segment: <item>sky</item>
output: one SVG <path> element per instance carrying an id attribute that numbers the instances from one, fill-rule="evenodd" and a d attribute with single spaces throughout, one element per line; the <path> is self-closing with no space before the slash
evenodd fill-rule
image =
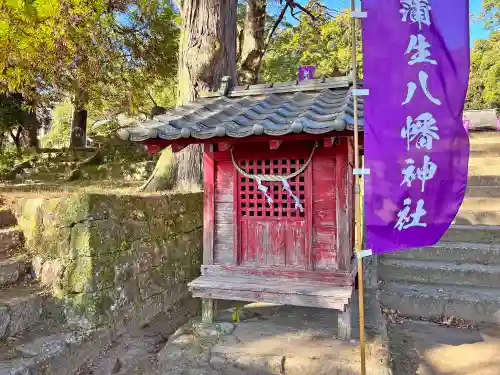
<path id="1" fill-rule="evenodd" d="M 470 29 L 471 39 L 471 46 L 473 45 L 475 40 L 489 37 L 489 31 L 485 29 L 484 22 L 473 22 L 471 17 Z M 351 0 L 323 0 L 323 2 L 328 8 L 333 9 L 337 9 L 341 10 L 350 7 Z M 473 16 L 479 14 L 482 8 L 482 0 L 469 0 L 470 8 L 470 12 Z M 279 4 L 279 0 L 274 0 L 269 2 L 269 11 L 274 14 L 278 13 L 281 8 Z M 287 20 L 292 24 L 296 22 L 296 21 L 288 15 Z M 303 4 L 307 3 L 307 0 L 297 0 L 298 3 Z M 360 0 L 356 0 L 357 7 L 359 7 Z"/>

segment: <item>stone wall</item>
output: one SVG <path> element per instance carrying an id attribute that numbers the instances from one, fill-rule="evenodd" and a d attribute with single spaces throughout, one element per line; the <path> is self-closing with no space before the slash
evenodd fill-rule
<path id="1" fill-rule="evenodd" d="M 198 275 L 202 256 L 202 194 L 164 195 L 124 195 L 70 194 L 62 197 L 19 199 L 15 203 L 16 216 L 25 236 L 26 248 L 33 260 L 33 271 L 40 281 L 51 289 L 52 294 L 60 301 L 68 320 L 84 326 L 102 325 L 119 318 L 136 320 L 140 323 L 146 323 L 162 311 L 169 311 L 190 298 L 186 284 Z"/>

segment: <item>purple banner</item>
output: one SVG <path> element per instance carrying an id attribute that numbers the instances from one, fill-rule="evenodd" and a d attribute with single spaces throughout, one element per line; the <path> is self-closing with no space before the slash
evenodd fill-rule
<path id="1" fill-rule="evenodd" d="M 466 119 L 464 119 L 463 122 L 465 130 L 468 131 L 470 126 L 470 120 Z"/>
<path id="2" fill-rule="evenodd" d="M 298 79 L 299 83 L 301 81 L 314 79 L 315 71 L 315 66 L 300 66 L 298 69 Z"/>
<path id="3" fill-rule="evenodd" d="M 370 169 L 370 174 L 365 179 L 365 202 L 366 248 L 378 253 L 433 245 L 441 238 L 455 218 L 465 195 L 468 175 L 469 140 L 462 120 L 469 76 L 469 21 L 468 0 L 362 0 L 363 7 L 369 16 L 363 20 L 364 88 L 371 90 L 364 101 L 365 139 L 365 167 Z"/>

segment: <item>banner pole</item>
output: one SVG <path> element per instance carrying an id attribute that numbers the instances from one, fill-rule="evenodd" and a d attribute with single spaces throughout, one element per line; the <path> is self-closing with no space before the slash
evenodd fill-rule
<path id="1" fill-rule="evenodd" d="M 362 249 L 362 238 L 363 234 L 361 217 L 362 213 L 361 187 L 362 183 L 362 174 L 356 174 L 355 195 L 355 250 L 357 257 L 358 290 L 359 308 L 360 344 L 361 366 L 361 375 L 366 375 L 366 358 L 365 335 L 364 297 L 363 266 L 363 259 L 359 254 Z M 359 141 L 358 107 L 357 96 L 353 95 L 354 129 L 354 141 L 355 155 L 354 168 L 359 169 L 361 168 L 360 158 Z M 352 69 L 353 89 L 357 90 L 357 63 L 356 58 L 357 52 L 356 29 L 356 18 L 351 15 L 352 41 Z M 355 13 L 355 0 L 351 0 L 351 11 Z"/>

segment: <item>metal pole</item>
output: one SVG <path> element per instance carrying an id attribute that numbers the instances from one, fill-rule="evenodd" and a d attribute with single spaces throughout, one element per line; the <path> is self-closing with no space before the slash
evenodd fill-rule
<path id="1" fill-rule="evenodd" d="M 362 257 L 358 256 L 357 261 L 358 286 L 359 306 L 360 343 L 361 367 L 361 375 L 366 375 L 366 354 L 365 339 L 364 298 L 363 267 Z M 362 248 L 362 235 L 363 235 L 361 215 L 362 215 L 362 203 L 361 196 L 362 176 L 358 173 L 355 178 L 356 179 L 355 190 L 355 250 L 358 255 Z M 359 170 L 361 168 L 359 146 L 359 134 L 358 113 L 357 96 L 353 95 L 354 125 L 355 168 Z M 351 23 L 352 33 L 352 61 L 353 89 L 357 89 L 357 68 L 356 53 L 357 49 L 356 32 L 356 18 L 352 17 Z M 355 12 L 355 0 L 351 0 L 351 11 Z"/>

